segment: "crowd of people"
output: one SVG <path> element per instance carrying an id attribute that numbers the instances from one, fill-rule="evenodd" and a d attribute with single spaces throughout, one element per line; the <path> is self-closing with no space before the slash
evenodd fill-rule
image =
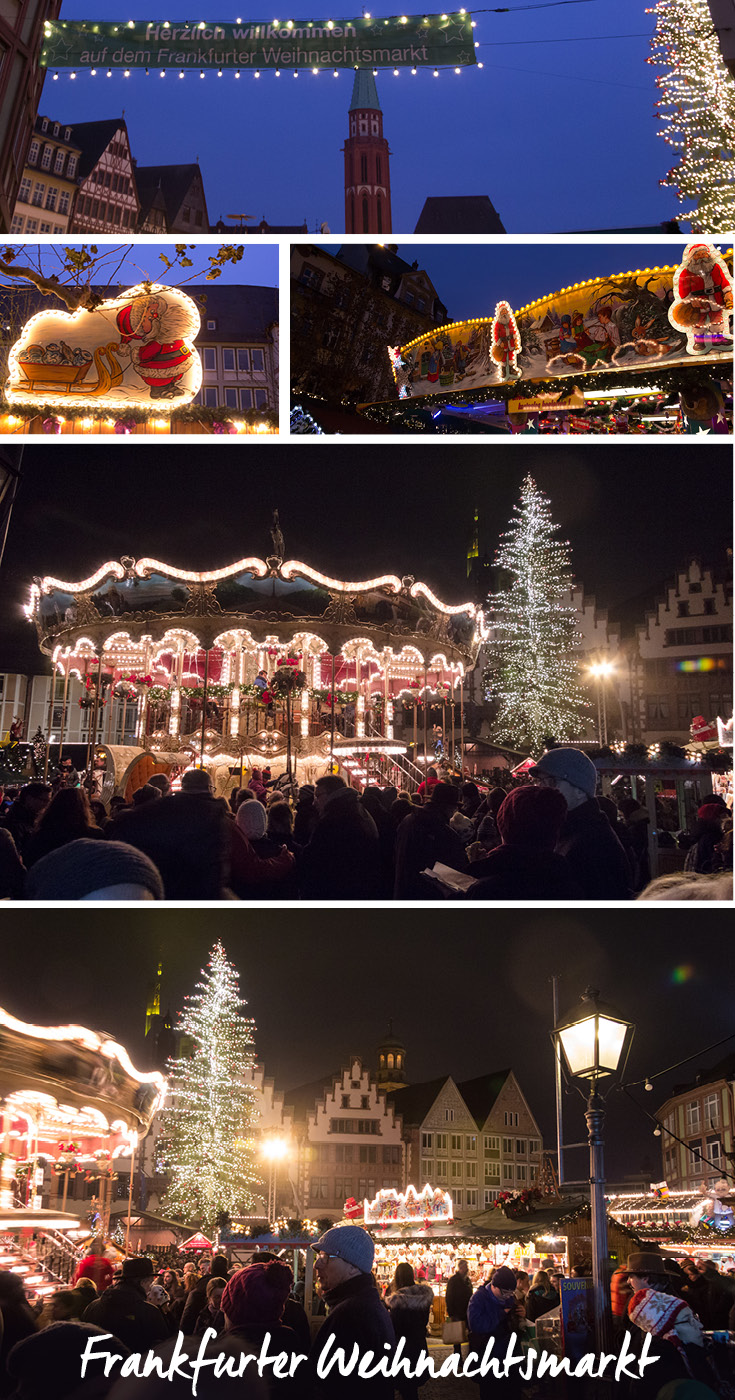
<path id="1" fill-rule="evenodd" d="M 422 1358 L 429 1355 L 429 1330 L 435 1303 L 433 1287 L 415 1277 L 413 1266 L 401 1261 L 384 1291 L 377 1281 L 374 1268 L 375 1245 L 369 1233 L 356 1224 L 330 1227 L 314 1245 L 318 1296 L 310 1319 L 304 1307 L 304 1280 L 295 1285 L 291 1266 L 271 1252 L 257 1252 L 245 1267 L 232 1266 L 222 1253 L 201 1270 L 194 1262 L 157 1271 L 151 1258 L 141 1255 L 128 1256 L 114 1272 L 99 1240 L 79 1266 L 71 1286 L 55 1291 L 42 1308 L 29 1305 L 21 1274 L 0 1270 L 0 1396 L 19 1400 L 41 1400 L 51 1393 L 63 1400 L 176 1398 L 188 1391 L 164 1376 L 175 1345 L 189 1358 L 198 1354 L 223 1358 L 263 1355 L 263 1348 L 284 1358 L 279 1368 L 266 1368 L 260 1381 L 251 1365 L 237 1382 L 240 1399 L 325 1400 L 416 1400 L 428 1376 L 414 1374 Z M 720 1273 L 714 1263 L 685 1258 L 681 1264 L 652 1250 L 633 1253 L 610 1279 L 610 1303 L 618 1351 L 625 1335 L 629 1355 L 640 1357 L 646 1344 L 655 1360 L 636 1381 L 619 1383 L 617 1391 L 640 1400 L 705 1400 L 732 1395 L 733 1374 L 725 1347 L 718 1354 L 705 1334 L 735 1328 L 735 1276 Z M 536 1336 L 536 1323 L 559 1315 L 563 1273 L 541 1269 L 534 1275 L 503 1265 L 473 1288 L 466 1260 L 460 1258 L 447 1286 L 443 1338 L 464 1363 L 483 1357 L 490 1342 L 496 1359 L 545 1346 Z M 403 1356 L 413 1373 L 359 1379 L 318 1364 L 338 1348 L 349 1358 L 357 1346 L 360 1356 Z M 503 1395 L 518 1400 L 555 1393 L 512 1370 L 508 1380 L 488 1374 L 477 1382 L 480 1400 Z M 82 1377 L 81 1358 L 91 1336 L 114 1341 L 115 1367 L 90 1364 Z M 125 1377 L 124 1359 L 150 1352 L 161 1359 L 160 1368 L 130 1370 L 133 1386 Z M 220 1382 L 212 1388 L 206 1374 L 197 1391 L 205 1397 L 231 1393 Z M 590 1272 L 582 1265 L 571 1276 L 582 1279 Z"/>
<path id="2" fill-rule="evenodd" d="M 335 773 L 318 778 L 315 786 L 275 783 L 255 768 L 247 784 L 232 791 L 228 800 L 215 796 L 208 771 L 197 767 L 184 772 L 177 792 L 164 774 L 154 774 L 127 800 L 113 796 L 109 806 L 66 778 L 58 788 L 38 780 L 4 793 L 0 808 L 0 897 L 21 899 L 334 900 L 426 900 L 458 897 L 483 900 L 628 900 L 636 897 L 725 899 L 732 896 L 732 816 L 722 797 L 708 797 L 699 808 L 694 829 L 678 836 L 686 855 L 682 873 L 649 882 L 647 812 L 633 797 L 598 797 L 596 767 L 582 750 L 562 746 L 546 752 L 521 783 L 487 788 L 430 767 L 415 794 L 370 783 L 360 792 Z"/>

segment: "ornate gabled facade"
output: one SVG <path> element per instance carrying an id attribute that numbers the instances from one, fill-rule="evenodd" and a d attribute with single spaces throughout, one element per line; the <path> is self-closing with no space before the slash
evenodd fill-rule
<path id="1" fill-rule="evenodd" d="M 345 182 L 345 233 L 388 234 L 392 228 L 389 160 L 390 154 L 388 143 L 383 134 L 383 118 L 373 74 L 368 69 L 358 69 L 355 74 L 352 97 L 349 110 L 349 135 L 344 144 Z"/>
<path id="2" fill-rule="evenodd" d="M 123 117 L 100 121 L 78 123 L 71 128 L 72 140 L 80 149 L 78 188 L 70 223 L 70 231 L 74 233 L 136 231 L 139 219 L 139 203 L 127 129 Z"/>

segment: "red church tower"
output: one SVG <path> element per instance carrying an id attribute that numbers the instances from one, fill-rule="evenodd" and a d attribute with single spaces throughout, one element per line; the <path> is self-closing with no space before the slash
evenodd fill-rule
<path id="1" fill-rule="evenodd" d="M 344 145 L 345 175 L 345 229 L 347 233 L 384 234 L 392 232 L 391 218 L 389 152 L 388 142 L 383 135 L 382 115 L 374 77 L 371 71 L 359 68 L 355 74 L 352 98 L 349 110 L 349 135 Z"/>

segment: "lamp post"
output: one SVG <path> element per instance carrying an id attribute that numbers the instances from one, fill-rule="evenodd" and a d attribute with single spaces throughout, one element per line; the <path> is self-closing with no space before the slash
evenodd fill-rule
<path id="1" fill-rule="evenodd" d="M 601 1000 L 596 990 L 588 988 L 576 1008 L 555 1025 L 552 1038 L 566 1074 L 586 1100 L 585 1118 L 587 1123 L 590 1158 L 591 1245 L 596 1349 L 600 1354 L 611 1350 L 611 1316 L 606 1265 L 608 1254 L 605 1196 L 603 1127 L 605 1120 L 604 1097 L 599 1088 L 603 1080 L 606 1094 L 624 1072 L 635 1028 L 607 1003 Z"/>
<path id="2" fill-rule="evenodd" d="M 607 745 L 608 737 L 605 680 L 615 674 L 615 667 L 613 662 L 603 660 L 589 665 L 588 670 L 589 674 L 597 680 L 598 726 L 598 736 L 600 745 Z"/>
<path id="3" fill-rule="evenodd" d="M 267 1212 L 269 1223 L 274 1224 L 276 1217 L 276 1180 L 278 1163 L 282 1161 L 288 1152 L 288 1143 L 286 1139 L 273 1136 L 265 1139 L 260 1147 L 262 1155 L 269 1165 L 268 1198 Z"/>

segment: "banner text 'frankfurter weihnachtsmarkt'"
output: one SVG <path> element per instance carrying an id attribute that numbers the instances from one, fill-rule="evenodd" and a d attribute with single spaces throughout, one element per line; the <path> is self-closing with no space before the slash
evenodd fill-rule
<path id="1" fill-rule="evenodd" d="M 215 23 L 170 23 L 135 21 L 112 23 L 66 20 L 46 21 L 40 62 L 48 68 L 203 69 L 267 69 L 319 67 L 385 67 L 464 66 L 476 63 L 473 22 L 469 12 L 462 11 L 441 15 L 384 18 L 362 17 L 349 20 Z"/>

